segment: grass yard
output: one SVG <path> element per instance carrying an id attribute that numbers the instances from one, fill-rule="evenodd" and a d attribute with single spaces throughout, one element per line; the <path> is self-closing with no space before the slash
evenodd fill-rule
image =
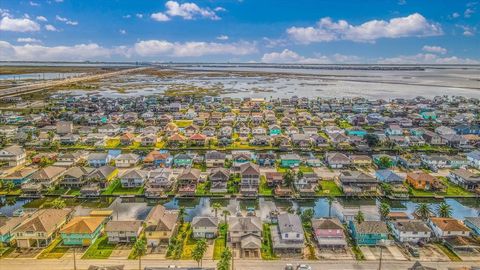
<path id="1" fill-rule="evenodd" d="M 108 259 L 115 248 L 117 246 L 114 244 L 109 244 L 107 235 L 106 235 L 99 238 L 90 246 L 82 257 L 82 259 Z"/>
<path id="2" fill-rule="evenodd" d="M 312 168 L 309 166 L 302 165 L 299 167 L 299 171 L 301 171 L 303 173 L 311 173 L 313 172 L 313 168 Z"/>
<path id="3" fill-rule="evenodd" d="M 334 181 L 325 180 L 321 180 L 320 183 L 321 190 L 317 191 L 317 195 L 322 196 L 339 196 L 343 195 L 343 194 L 342 190 L 338 187 Z"/>
<path id="4" fill-rule="evenodd" d="M 144 190 L 144 187 L 134 188 L 124 188 L 122 187 L 119 179 L 115 179 L 109 186 L 106 190 L 102 192 L 102 195 L 139 195 L 143 194 Z"/>
<path id="5" fill-rule="evenodd" d="M 23 208 L 39 208 L 46 202 L 48 198 L 39 198 L 41 199 L 36 199 L 29 202 L 24 205 Z"/>
<path id="6" fill-rule="evenodd" d="M 118 138 L 110 138 L 112 139 L 108 139 L 105 144 L 106 146 L 106 148 L 115 148 L 119 146 L 120 144 L 120 139 Z"/>
<path id="7" fill-rule="evenodd" d="M 187 234 L 189 230 L 191 231 L 190 227 L 190 223 L 186 222 L 181 225 L 178 230 L 177 234 L 171 237 L 169 245 L 167 249 L 166 258 L 170 259 L 174 259 L 176 260 L 181 259 L 183 254 L 184 242 L 187 237 Z"/>
<path id="8" fill-rule="evenodd" d="M 184 128 L 189 126 L 193 124 L 193 120 L 177 120 L 173 122 L 180 128 Z"/>
<path id="9" fill-rule="evenodd" d="M 61 246 L 62 241 L 60 237 L 57 237 L 50 245 L 41 252 L 37 258 L 38 259 L 58 259 L 62 258 L 69 249 L 70 248 Z"/>
<path id="10" fill-rule="evenodd" d="M 259 194 L 265 196 L 269 196 L 273 195 L 273 191 L 272 188 L 268 187 L 266 177 L 263 175 L 261 175 L 260 180 L 259 190 Z"/>
<path id="11" fill-rule="evenodd" d="M 210 183 L 209 181 L 205 181 L 207 182 L 197 184 L 197 186 L 195 192 L 196 195 L 206 195 L 210 194 Z"/>
<path id="12" fill-rule="evenodd" d="M 15 196 L 21 195 L 22 192 L 20 187 L 13 187 L 15 188 L 11 189 L 6 188 L 0 189 L 0 195 L 4 195 Z"/>
<path id="13" fill-rule="evenodd" d="M 429 197 L 440 196 L 451 197 L 456 196 L 471 197 L 475 196 L 474 193 L 468 191 L 457 185 L 450 182 L 447 178 L 443 177 L 438 177 L 443 183 L 447 187 L 445 192 L 433 191 L 427 191 L 414 189 L 410 187 L 409 186 L 409 191 L 411 195 L 418 197 Z"/>
<path id="14" fill-rule="evenodd" d="M 440 243 L 435 243 L 435 247 L 436 245 L 440 250 L 448 256 L 451 261 L 456 261 L 454 262 L 462 261 L 460 257 L 459 257 L 452 251 L 447 247 L 444 245 Z"/>
<path id="15" fill-rule="evenodd" d="M 160 141 L 155 144 L 155 148 L 160 148 L 160 149 L 165 147 L 166 142 L 164 141 Z"/>
<path id="16" fill-rule="evenodd" d="M 192 252 L 196 244 L 196 240 L 191 237 L 192 235 L 192 229 L 190 225 L 188 225 L 188 228 L 185 233 L 185 238 L 183 242 L 183 247 L 182 252 L 181 259 L 189 260 L 192 259 Z"/>
<path id="17" fill-rule="evenodd" d="M 262 259 L 267 260 L 272 260 L 277 258 L 273 251 L 273 246 L 271 236 L 271 227 L 270 229 L 271 224 L 264 223 L 263 226 L 263 237 L 261 251 L 261 255 Z"/>
<path id="18" fill-rule="evenodd" d="M 219 236 L 215 239 L 214 244 L 213 260 L 219 260 L 221 257 L 221 255 L 224 250 L 226 246 L 226 239 L 228 227 L 228 225 L 224 223 L 221 223 L 219 226 Z"/>

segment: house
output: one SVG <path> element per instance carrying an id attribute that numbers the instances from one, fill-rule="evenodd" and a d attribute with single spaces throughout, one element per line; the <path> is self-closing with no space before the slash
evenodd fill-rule
<path id="1" fill-rule="evenodd" d="M 456 236 L 463 236 L 468 237 L 470 234 L 470 229 L 463 224 L 459 220 L 452 218 L 448 218 L 432 217 L 428 220 L 428 224 L 433 231 L 434 235 L 439 238 L 451 237 Z"/>
<path id="2" fill-rule="evenodd" d="M 260 217 L 252 216 L 247 217 L 230 217 L 228 220 L 228 241 L 233 248 L 240 250 L 240 257 L 245 258 L 260 258 L 260 251 L 262 244 L 262 222 Z"/>
<path id="3" fill-rule="evenodd" d="M 210 168 L 219 167 L 223 167 L 225 163 L 226 155 L 227 154 L 217 151 L 213 150 L 215 151 L 207 151 L 205 154 L 205 162 L 207 167 Z"/>
<path id="4" fill-rule="evenodd" d="M 279 172 L 265 172 L 265 177 L 267 182 L 267 186 L 269 187 L 273 187 L 280 186 L 284 183 L 283 174 Z"/>
<path id="5" fill-rule="evenodd" d="M 171 237 L 173 236 L 177 229 L 178 211 L 174 211 L 168 210 L 162 205 L 155 205 L 150 211 L 145 221 L 145 235 L 147 243 L 147 246 L 152 247 L 163 246 L 167 246 Z"/>
<path id="6" fill-rule="evenodd" d="M 352 165 L 357 166 L 370 166 L 372 163 L 372 159 L 370 156 L 366 155 L 350 155 L 349 158 Z"/>
<path id="7" fill-rule="evenodd" d="M 469 228 L 472 232 L 474 234 L 477 236 L 480 236 L 480 217 L 465 217 L 464 221 L 464 225 Z"/>
<path id="8" fill-rule="evenodd" d="M 210 191 L 212 193 L 222 193 L 227 192 L 227 183 L 230 177 L 230 171 L 229 169 L 221 168 L 216 168 L 212 169 L 208 177 L 209 180 L 211 184 Z"/>
<path id="9" fill-rule="evenodd" d="M 240 175 L 241 179 L 240 186 L 240 191 L 243 195 L 248 196 L 256 196 L 258 192 L 259 183 L 260 177 L 260 170 L 258 165 L 253 163 L 248 163 L 242 164 L 240 167 Z"/>
<path id="10" fill-rule="evenodd" d="M 422 166 L 422 162 L 420 158 L 416 156 L 408 154 L 404 155 L 402 155 L 397 157 L 397 164 L 402 167 L 408 169 L 417 169 L 421 167 Z"/>
<path id="11" fill-rule="evenodd" d="M 30 167 L 26 167 L 19 170 L 17 170 L 3 177 L 0 177 L 0 180 L 4 182 L 6 184 L 10 182 L 12 182 L 15 186 L 19 186 L 28 181 L 29 181 L 29 177 L 35 172 L 38 170 Z"/>
<path id="12" fill-rule="evenodd" d="M 329 152 L 331 153 L 326 153 L 325 158 L 326 163 L 332 168 L 343 168 L 348 167 L 351 165 L 351 161 L 350 160 L 345 154 L 337 152 Z"/>
<path id="13" fill-rule="evenodd" d="M 26 151 L 20 146 L 16 145 L 12 145 L 4 148 L 0 150 L 0 162 L 4 162 L 9 164 L 8 165 L 9 167 L 13 167 L 25 164 L 26 160 Z"/>
<path id="14" fill-rule="evenodd" d="M 48 187 L 53 186 L 57 183 L 64 174 L 66 172 L 66 168 L 53 166 L 49 166 L 44 168 L 40 169 L 33 173 L 30 177 L 30 181 L 35 183 L 40 184 L 44 187 Z"/>
<path id="15" fill-rule="evenodd" d="M 447 177 L 450 181 L 460 186 L 465 189 L 470 191 L 474 191 L 480 188 L 480 174 L 476 174 L 471 172 L 471 171 L 464 169 L 458 169 L 456 170 L 450 171 L 449 175 Z"/>
<path id="16" fill-rule="evenodd" d="M 428 190 L 426 191 L 435 190 L 441 190 L 445 187 L 443 183 L 437 178 L 429 174 L 422 171 L 418 171 L 416 172 L 411 172 L 407 173 L 406 180 L 406 182 L 410 185 L 415 189 L 422 190 Z"/>
<path id="17" fill-rule="evenodd" d="M 375 178 L 360 171 L 343 171 L 338 178 L 341 184 L 343 191 L 346 195 L 352 195 L 368 193 L 375 194 L 378 192 L 377 187 L 378 182 Z"/>
<path id="18" fill-rule="evenodd" d="M 84 152 L 76 151 L 78 152 L 74 152 L 62 153 L 57 156 L 56 161 L 53 165 L 55 166 L 66 167 L 74 166 L 75 165 L 83 160 L 85 155 Z"/>
<path id="19" fill-rule="evenodd" d="M 276 156 L 273 152 L 263 152 L 261 153 L 257 153 L 256 156 L 257 164 L 259 164 L 261 166 L 275 166 Z"/>
<path id="20" fill-rule="evenodd" d="M 123 220 L 118 221 L 110 220 L 105 226 L 104 230 L 108 238 L 108 242 L 112 244 L 127 243 L 134 243 L 137 239 L 143 229 L 142 225 L 142 221 L 136 220 L 131 221 Z"/>
<path id="21" fill-rule="evenodd" d="M 197 216 L 192 219 L 191 225 L 194 239 L 195 238 L 205 238 L 210 239 L 215 238 L 218 234 L 218 218 L 205 216 Z"/>
<path id="22" fill-rule="evenodd" d="M 382 221 L 364 221 L 361 223 L 354 221 L 349 221 L 349 227 L 352 237 L 358 245 L 364 245 L 371 246 L 378 245 L 379 241 L 388 239 L 388 229 L 386 223 Z"/>
<path id="23" fill-rule="evenodd" d="M 302 254 L 304 246 L 304 233 L 302 224 L 299 216 L 295 214 L 286 213 L 278 214 L 278 225 L 271 225 L 271 231 L 272 243 L 273 249 L 275 253 L 279 253 L 287 255 L 298 254 Z"/>
<path id="24" fill-rule="evenodd" d="M 191 167 L 193 163 L 193 158 L 191 155 L 187 154 L 178 154 L 174 156 L 173 163 L 175 167 Z"/>
<path id="25" fill-rule="evenodd" d="M 101 189 L 104 189 L 108 187 L 112 181 L 113 180 L 117 177 L 118 173 L 118 169 L 112 166 L 104 166 L 97 168 L 93 171 L 87 176 L 87 181 L 91 183 L 97 183 Z"/>
<path id="26" fill-rule="evenodd" d="M 111 156 L 110 156 L 106 153 L 90 153 L 87 158 L 87 161 L 89 166 L 97 168 L 108 165 L 109 161 L 110 163 Z"/>
<path id="27" fill-rule="evenodd" d="M 12 231 L 18 248 L 39 248 L 48 246 L 55 238 L 59 229 L 67 222 L 71 213 L 71 209 L 41 209 L 28 216 L 19 226 Z"/>
<path id="28" fill-rule="evenodd" d="M 476 150 L 471 152 L 470 152 L 466 154 L 469 165 L 475 168 L 480 169 L 480 150 Z"/>
<path id="29" fill-rule="evenodd" d="M 321 218 L 319 219 L 312 219 L 312 229 L 317 243 L 320 248 L 328 248 L 335 249 L 339 248 L 344 249 L 347 247 L 346 237 L 344 232 L 344 228 L 339 219 L 337 218 Z"/>
<path id="30" fill-rule="evenodd" d="M 6 246 L 10 246 L 13 242 L 14 238 L 13 230 L 19 226 L 27 217 L 27 215 L 22 215 L 24 216 L 16 217 L 0 217 L 0 245 Z"/>
<path id="31" fill-rule="evenodd" d="M 189 168 L 182 169 L 184 170 L 178 175 L 177 179 L 178 193 L 181 195 L 194 195 L 195 193 L 196 187 L 200 179 L 200 177 L 201 171 L 198 169 L 189 167 Z"/>
<path id="32" fill-rule="evenodd" d="M 98 132 L 104 134 L 106 134 L 110 136 L 113 136 L 119 133 L 120 131 L 120 127 L 116 125 L 112 124 L 107 124 L 98 128 Z"/>
<path id="33" fill-rule="evenodd" d="M 300 166 L 301 160 L 300 156 L 297 154 L 284 154 L 280 156 L 281 160 L 281 166 L 285 168 L 289 168 L 298 167 Z"/>
<path id="34" fill-rule="evenodd" d="M 157 142 L 158 137 L 154 134 L 147 134 L 141 138 L 140 144 L 143 146 L 155 146 Z"/>
<path id="35" fill-rule="evenodd" d="M 363 138 L 367 133 L 367 131 L 359 127 L 355 126 L 347 129 L 346 130 L 346 134 L 349 136 L 355 136 Z"/>
<path id="36" fill-rule="evenodd" d="M 115 166 L 119 168 L 126 168 L 135 166 L 140 160 L 140 158 L 137 154 L 131 153 L 125 153 L 127 154 L 122 154 L 118 155 L 115 159 Z"/>
<path id="37" fill-rule="evenodd" d="M 135 137 L 135 135 L 131 133 L 127 132 L 120 136 L 120 144 L 126 146 L 133 144 Z"/>
<path id="38" fill-rule="evenodd" d="M 148 180 L 146 184 L 145 196 L 151 198 L 162 196 L 166 192 L 171 190 L 174 184 L 173 175 L 171 171 L 165 168 L 158 168 L 160 169 L 153 170 L 148 173 Z"/>
<path id="39" fill-rule="evenodd" d="M 389 224 L 393 235 L 397 241 L 404 243 L 408 242 L 409 243 L 428 242 L 432 235 L 432 230 L 421 220 L 397 220 L 399 221 L 390 222 Z"/>
<path id="40" fill-rule="evenodd" d="M 147 173 L 145 171 L 136 169 L 130 169 L 121 176 L 120 177 L 121 186 L 124 188 L 138 188 L 143 186 L 145 182 L 147 177 Z"/>
<path id="41" fill-rule="evenodd" d="M 281 134 L 282 132 L 282 131 L 281 127 L 275 124 L 271 124 L 273 125 L 269 125 L 269 135 L 272 136 L 276 136 Z"/>
<path id="42" fill-rule="evenodd" d="M 60 186 L 68 188 L 74 188 L 78 189 L 85 185 L 87 181 L 88 175 L 94 171 L 95 170 L 94 168 L 82 167 L 71 167 L 64 173 L 61 181 L 60 182 Z"/>
<path id="43" fill-rule="evenodd" d="M 402 185 L 403 184 L 404 178 L 392 171 L 388 169 L 383 169 L 385 170 L 377 170 L 375 174 L 376 179 L 381 182 L 384 183 L 392 184 L 393 185 L 398 184 Z"/>
<path id="44" fill-rule="evenodd" d="M 80 246 L 85 247 L 89 246 L 95 242 L 100 235 L 104 225 L 105 217 L 93 216 L 76 216 L 69 221 L 60 231 L 60 234 L 64 245 L 69 246 Z"/>
<path id="45" fill-rule="evenodd" d="M 147 154 L 143 160 L 144 165 L 147 166 L 164 167 L 168 167 L 170 166 L 172 162 L 172 158 L 168 152 L 163 152 L 155 150 L 153 150 Z"/>

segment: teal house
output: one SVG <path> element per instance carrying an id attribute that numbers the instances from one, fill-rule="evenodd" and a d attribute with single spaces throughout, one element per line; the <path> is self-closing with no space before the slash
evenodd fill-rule
<path id="1" fill-rule="evenodd" d="M 423 111 L 425 112 L 421 112 L 420 114 L 424 120 L 436 120 L 437 118 L 437 116 L 435 112 L 431 111 Z"/>
<path id="2" fill-rule="evenodd" d="M 273 136 L 280 135 L 282 131 L 281 129 L 282 128 L 277 125 L 273 125 L 269 126 L 269 132 L 270 136 Z"/>
<path id="3" fill-rule="evenodd" d="M 386 223 L 382 221 L 363 221 L 362 223 L 358 223 L 355 221 L 349 221 L 349 228 L 352 238 L 356 241 L 357 245 L 364 245 L 371 246 L 378 245 L 379 241 L 388 239 L 388 229 Z"/>
<path id="4" fill-rule="evenodd" d="M 280 156 L 281 160 L 281 167 L 288 168 L 296 167 L 300 166 L 301 160 L 300 156 L 297 154 L 286 154 Z"/>
<path id="5" fill-rule="evenodd" d="M 474 234 L 478 236 L 480 236 L 480 217 L 465 217 L 464 224 L 466 226 L 471 229 Z"/>
<path id="6" fill-rule="evenodd" d="M 193 157 L 187 154 L 178 154 L 174 156 L 173 163 L 175 167 L 191 167 L 193 163 Z"/>
<path id="7" fill-rule="evenodd" d="M 100 235 L 103 229 L 105 221 L 105 217 L 101 216 L 77 216 L 68 222 L 60 232 L 61 237 L 64 245 L 69 246 L 81 246 L 85 247 L 89 246 L 95 242 L 95 241 Z"/>
<path id="8" fill-rule="evenodd" d="M 346 132 L 347 135 L 352 136 L 364 137 L 367 133 L 367 131 L 361 128 L 357 127 L 354 127 L 347 129 Z"/>
<path id="9" fill-rule="evenodd" d="M 14 238 L 13 230 L 19 226 L 26 218 L 26 216 L 21 217 L 1 218 L 0 219 L 0 247 L 3 243 L 3 245 L 7 245 L 7 246 L 11 244 Z"/>

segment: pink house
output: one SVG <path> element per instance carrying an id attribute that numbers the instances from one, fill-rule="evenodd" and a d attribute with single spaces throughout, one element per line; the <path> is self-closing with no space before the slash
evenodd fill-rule
<path id="1" fill-rule="evenodd" d="M 347 244 L 344 233 L 344 229 L 339 219 L 335 218 L 322 218 L 318 219 L 312 219 L 312 229 L 314 233 L 315 237 L 320 248 L 345 248 Z"/>

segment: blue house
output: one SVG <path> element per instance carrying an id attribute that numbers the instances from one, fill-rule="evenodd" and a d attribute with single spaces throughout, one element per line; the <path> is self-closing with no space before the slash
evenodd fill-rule
<path id="1" fill-rule="evenodd" d="M 364 137 L 367 133 L 367 131 L 361 128 L 357 127 L 354 127 L 347 129 L 346 132 L 347 135 L 352 136 Z"/>
<path id="2" fill-rule="evenodd" d="M 480 125 L 471 125 L 464 124 L 453 127 L 457 134 L 462 135 L 471 134 L 480 135 Z"/>
<path id="3" fill-rule="evenodd" d="M 257 161 L 258 165 L 263 166 L 271 166 L 275 165 L 276 157 L 274 153 L 272 152 L 268 152 L 266 153 L 258 153 L 256 156 Z"/>
<path id="4" fill-rule="evenodd" d="M 286 155 L 281 155 L 281 167 L 287 168 L 291 168 L 300 166 L 301 160 L 300 156 L 297 154 L 284 154 Z"/>
<path id="5" fill-rule="evenodd" d="M 270 136 L 273 136 L 280 135 L 282 130 L 281 131 L 281 127 L 277 125 L 273 125 L 269 126 L 269 132 Z"/>
<path id="6" fill-rule="evenodd" d="M 20 170 L 18 170 L 0 179 L 6 183 L 12 182 L 15 186 L 19 186 L 24 183 L 28 181 L 29 179 L 28 177 L 38 170 L 36 169 L 27 167 Z"/>
<path id="7" fill-rule="evenodd" d="M 173 162 L 174 166 L 179 167 L 191 167 L 193 163 L 193 158 L 191 155 L 185 154 L 178 154 L 174 156 Z"/>
<path id="8" fill-rule="evenodd" d="M 111 159 L 111 155 L 110 157 L 107 153 L 92 153 L 88 156 L 87 161 L 89 166 L 97 168 L 108 165 Z"/>
<path id="9" fill-rule="evenodd" d="M 378 245 L 379 241 L 388 239 L 388 229 L 386 223 L 382 221 L 363 221 L 362 223 L 358 223 L 355 221 L 349 221 L 349 229 L 353 239 L 356 241 L 357 245 L 362 245 L 373 246 Z"/>
<path id="10" fill-rule="evenodd" d="M 379 180 L 381 182 L 393 184 L 391 183 L 403 183 L 404 179 L 399 175 L 392 171 L 388 169 L 383 169 L 385 170 L 380 170 L 376 171 L 375 175 L 378 181 Z"/>
<path id="11" fill-rule="evenodd" d="M 421 112 L 420 114 L 424 120 L 436 120 L 437 118 L 437 116 L 435 112 L 431 111 L 423 111 L 425 112 Z"/>
<path id="12" fill-rule="evenodd" d="M 473 233 L 477 235 L 478 236 L 480 236 L 480 217 L 465 217 L 464 221 L 464 225 L 471 229 Z"/>

